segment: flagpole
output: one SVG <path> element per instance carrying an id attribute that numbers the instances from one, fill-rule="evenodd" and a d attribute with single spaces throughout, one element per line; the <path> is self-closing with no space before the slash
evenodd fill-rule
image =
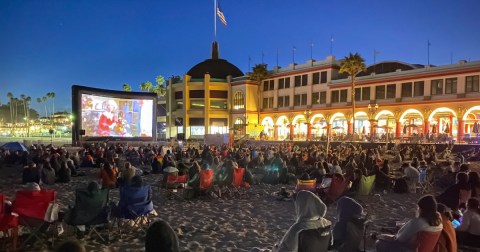
<path id="1" fill-rule="evenodd" d="M 330 41 L 330 55 L 333 56 L 333 44 L 334 40 L 332 35 Z"/>
<path id="2" fill-rule="evenodd" d="M 277 71 L 278 73 L 279 65 L 279 50 L 277 46 L 276 55 L 276 61 Z"/>
<path id="3" fill-rule="evenodd" d="M 217 21 L 216 14 L 217 16 L 216 12 L 217 8 L 216 0 L 214 0 L 214 38 L 216 42 L 216 19 Z"/>
<path id="4" fill-rule="evenodd" d="M 427 44 L 427 65 L 430 66 L 429 55 L 429 53 L 430 43 L 428 39 Z"/>

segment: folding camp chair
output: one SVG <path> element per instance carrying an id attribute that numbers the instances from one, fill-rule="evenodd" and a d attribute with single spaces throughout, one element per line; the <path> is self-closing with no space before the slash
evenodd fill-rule
<path id="1" fill-rule="evenodd" d="M 250 185 L 244 181 L 245 169 L 246 168 L 235 168 L 233 171 L 233 180 L 231 186 L 227 189 L 232 196 L 236 196 L 240 197 L 246 194 L 242 190 L 242 188 L 248 187 Z"/>
<path id="2" fill-rule="evenodd" d="M 18 214 L 20 221 L 20 225 L 24 226 L 31 231 L 27 239 L 22 242 L 22 248 L 30 239 L 35 238 L 39 241 L 44 242 L 41 236 L 44 230 L 45 230 L 56 221 L 48 222 L 44 220 L 48 209 L 50 205 L 55 203 L 56 195 L 56 191 L 50 190 L 42 190 L 38 191 L 17 191 L 16 194 L 15 199 L 12 205 L 12 213 Z M 54 232 L 52 232 L 52 247 L 54 244 Z"/>
<path id="3" fill-rule="evenodd" d="M 201 170 L 200 173 L 200 183 L 199 187 L 200 191 L 200 196 L 206 195 L 208 198 L 212 198 L 212 193 L 220 198 L 221 194 L 220 190 L 217 191 L 214 187 L 213 182 L 214 175 L 214 171 L 210 169 L 208 170 Z"/>
<path id="4" fill-rule="evenodd" d="M 90 238 L 94 232 L 102 241 L 109 243 L 110 239 L 110 232 L 109 221 L 110 217 L 109 194 L 109 189 L 102 189 L 95 191 L 89 191 L 86 187 L 81 189 L 77 189 L 75 193 L 76 195 L 75 206 L 65 215 L 65 223 L 72 226 L 77 226 L 84 225 L 90 228 L 88 235 Z M 97 228 L 106 227 L 107 233 L 107 238 L 105 239 L 100 233 Z"/>
<path id="5" fill-rule="evenodd" d="M 168 193 L 167 198 L 171 199 L 172 198 L 178 198 L 176 199 L 184 200 L 184 199 L 178 191 L 179 189 L 183 189 L 185 188 L 188 181 L 188 176 L 186 175 L 177 176 L 173 175 L 169 175 L 167 178 L 166 184 L 166 188 Z"/>
<path id="6" fill-rule="evenodd" d="M 302 190 L 305 190 L 310 191 L 316 193 L 316 179 L 310 180 L 303 180 L 297 179 L 296 188 L 295 186 L 295 191 L 298 192 Z"/>
<path id="7" fill-rule="evenodd" d="M 2 193 L 0 193 L 0 231 L 3 235 L 4 239 L 5 238 L 11 239 L 11 249 L 12 251 L 16 251 L 18 236 L 18 216 L 6 212 L 5 205 L 5 195 Z M 1 251 L 7 251 L 7 244 L 4 243 L 2 247 L 0 247 Z"/>
<path id="8" fill-rule="evenodd" d="M 345 192 L 346 191 L 349 184 L 349 181 L 343 177 L 343 175 L 338 174 L 334 174 L 331 179 L 330 186 L 325 189 L 325 194 L 327 203 L 332 203 L 339 199 Z"/>
<path id="9" fill-rule="evenodd" d="M 151 199 L 151 189 L 150 185 L 143 185 L 145 186 L 138 187 L 128 186 L 120 187 L 120 198 L 119 203 L 117 208 L 114 212 L 119 229 L 120 235 L 122 235 L 122 229 L 126 227 L 129 222 L 121 223 L 121 219 L 131 221 L 132 225 L 131 229 L 138 229 L 145 232 L 145 227 L 149 225 L 150 221 L 148 216 L 153 210 L 153 203 Z"/>
<path id="10" fill-rule="evenodd" d="M 437 232 L 428 232 L 424 231 L 422 232 L 418 232 L 416 242 L 417 252 L 429 252 L 434 251 L 441 234 L 441 231 Z"/>

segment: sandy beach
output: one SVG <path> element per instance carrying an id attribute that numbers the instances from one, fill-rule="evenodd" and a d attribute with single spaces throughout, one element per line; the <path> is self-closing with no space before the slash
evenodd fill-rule
<path id="1" fill-rule="evenodd" d="M 279 241 L 293 222 L 295 217 L 293 201 L 280 201 L 276 199 L 275 193 L 279 191 L 282 185 L 270 185 L 264 184 L 254 185 L 247 191 L 247 197 L 240 199 L 196 199 L 189 201 L 172 200 L 165 197 L 165 191 L 159 191 L 157 184 L 160 175 L 145 175 L 143 180 L 152 186 L 155 209 L 159 213 L 157 217 L 152 216 L 152 220 L 159 218 L 168 221 L 180 238 L 180 244 L 182 251 L 270 251 L 273 245 Z M 421 194 L 400 194 L 379 192 L 360 201 L 372 222 L 367 232 L 385 232 L 395 227 L 395 222 L 413 217 L 416 209 L 415 204 Z M 89 251 L 142 251 L 144 247 L 144 235 L 140 232 L 131 232 L 121 237 L 117 233 L 112 233 L 110 245 L 106 245 L 98 240 L 85 238 L 81 240 Z M 58 191 L 58 202 L 63 210 L 74 203 L 74 188 L 85 184 L 89 181 L 97 179 L 98 169 L 86 170 L 86 176 L 72 178 L 72 182 L 65 184 L 56 184 L 52 186 L 42 186 L 42 188 L 50 188 Z M 21 188 L 21 167 L 3 166 L 0 171 L 0 191 L 6 194 L 8 200 L 13 200 L 15 190 Z M 73 237 L 73 228 L 64 225 L 65 231 L 56 242 Z M 335 205 L 330 205 L 326 217 L 335 223 Z M 111 201 L 118 202 L 118 188 L 110 192 Z M 479 163 L 471 164 L 471 168 L 478 169 Z M 289 185 L 286 189 L 293 190 L 295 185 Z M 367 248 L 372 246 L 372 241 L 367 241 Z M 34 247 L 33 251 L 41 251 L 40 247 Z M 44 247 L 42 251 L 49 251 Z"/>

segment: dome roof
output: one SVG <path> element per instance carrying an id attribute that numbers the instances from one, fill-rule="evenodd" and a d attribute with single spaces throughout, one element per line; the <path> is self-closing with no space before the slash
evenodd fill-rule
<path id="1" fill-rule="evenodd" d="M 219 59 L 218 54 L 218 44 L 215 42 L 213 42 L 212 47 L 212 58 L 199 63 L 191 68 L 187 73 L 187 74 L 193 78 L 203 79 L 205 74 L 208 73 L 210 74 L 211 78 L 225 79 L 226 77 L 230 75 L 233 77 L 238 77 L 244 75 L 242 71 L 237 67 L 226 60 L 223 59 Z"/>

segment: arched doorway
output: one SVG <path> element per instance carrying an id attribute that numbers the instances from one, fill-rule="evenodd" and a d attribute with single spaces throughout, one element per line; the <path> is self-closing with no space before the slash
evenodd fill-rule
<path id="1" fill-rule="evenodd" d="M 456 113 L 452 109 L 445 107 L 441 107 L 443 108 L 438 108 L 433 111 L 429 116 L 428 121 L 430 125 L 431 133 L 434 133 L 435 136 L 441 136 L 445 137 L 450 136 L 457 136 L 458 128 L 458 122 Z"/>
<path id="2" fill-rule="evenodd" d="M 354 126 L 355 133 L 362 136 L 365 135 L 365 136 L 370 134 L 371 130 L 371 124 L 369 120 L 368 115 L 364 112 L 359 112 L 355 113 L 355 128 Z"/>
<path id="3" fill-rule="evenodd" d="M 465 130 L 465 137 L 469 137 L 472 136 L 477 135 L 477 132 L 474 132 L 474 128 L 475 122 L 479 123 L 480 115 L 480 106 L 474 106 L 467 110 L 463 118 Z"/>
<path id="4" fill-rule="evenodd" d="M 272 118 L 270 117 L 265 117 L 262 121 L 261 125 L 263 126 L 263 130 L 260 137 L 262 140 L 271 139 L 273 138 L 274 134 L 274 122 Z"/>
<path id="5" fill-rule="evenodd" d="M 288 138 L 290 133 L 289 127 L 288 127 L 290 123 L 287 116 L 280 116 L 277 120 L 275 124 L 277 127 L 277 139 L 280 140 L 284 140 Z"/>
<path id="6" fill-rule="evenodd" d="M 322 114 L 314 114 L 310 120 L 310 122 L 312 129 L 312 139 L 319 139 L 327 135 L 327 126 L 328 128 L 327 122 L 325 118 Z"/>
<path id="7" fill-rule="evenodd" d="M 308 127 L 306 119 L 304 115 L 296 115 L 292 121 L 293 126 L 294 124 L 294 139 L 297 140 L 305 140 L 307 139 L 307 135 Z"/>
<path id="8" fill-rule="evenodd" d="M 398 125 L 396 125 L 396 133 L 397 137 L 402 136 L 407 137 L 418 136 L 422 134 L 425 134 L 424 130 L 423 125 L 424 118 L 422 113 L 419 111 L 415 109 L 407 109 L 401 116 L 399 122 L 401 123 Z"/>
<path id="9" fill-rule="evenodd" d="M 348 127 L 348 123 L 344 114 L 342 113 L 335 113 L 330 120 L 331 128 L 331 136 L 338 138 L 340 138 L 344 137 L 347 133 Z"/>
<path id="10" fill-rule="evenodd" d="M 242 117 L 237 117 L 234 122 L 234 139 L 239 139 L 244 137 L 246 133 L 246 126 L 245 122 Z"/>
<path id="11" fill-rule="evenodd" d="M 388 110 L 381 110 L 375 117 L 375 119 L 377 123 L 377 125 L 376 129 L 377 135 L 382 141 L 388 141 L 394 138 L 394 135 L 396 123 L 394 115 L 394 113 Z"/>

